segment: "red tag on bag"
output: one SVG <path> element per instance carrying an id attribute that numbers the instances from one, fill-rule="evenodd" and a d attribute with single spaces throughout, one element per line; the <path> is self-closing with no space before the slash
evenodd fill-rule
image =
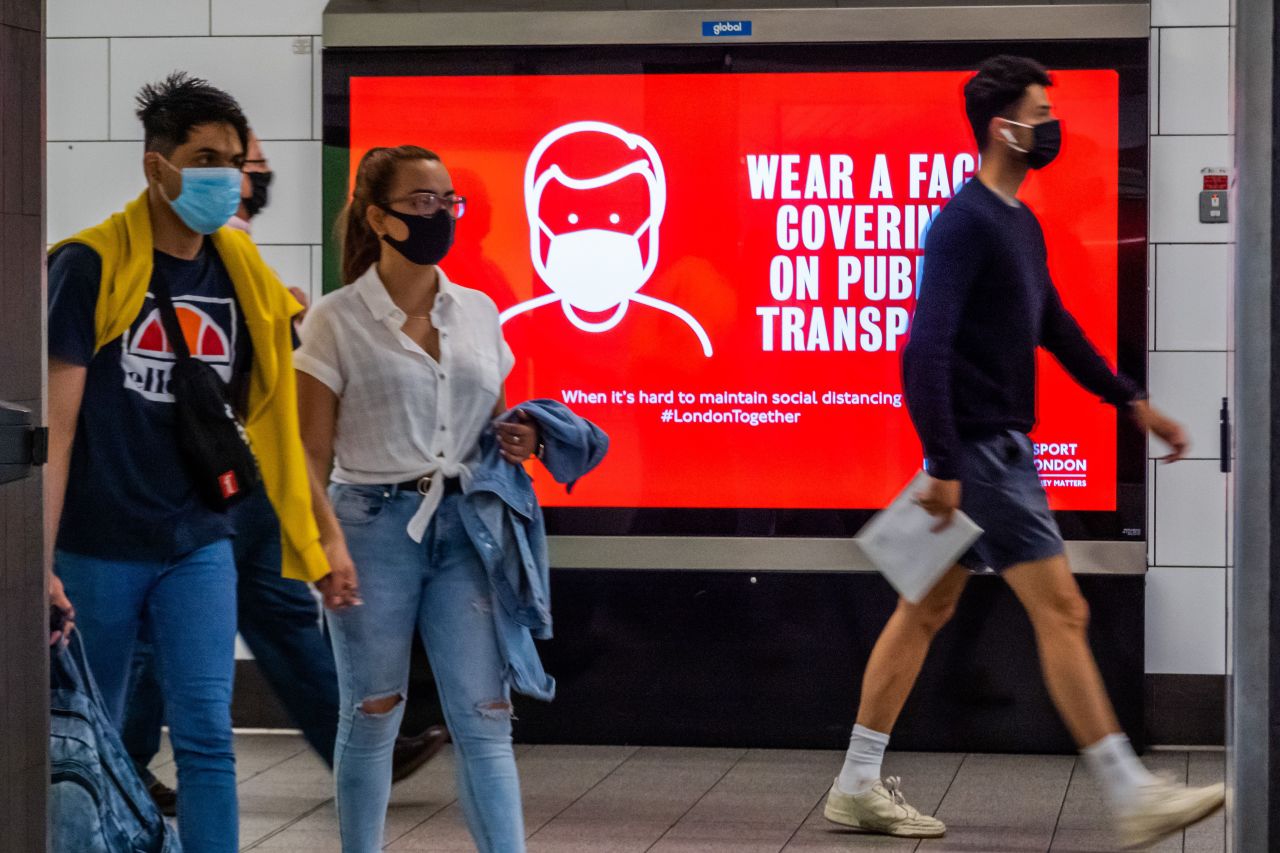
<path id="1" fill-rule="evenodd" d="M 219 485 L 223 499 L 229 499 L 240 491 L 240 488 L 234 471 L 228 471 L 219 477 Z"/>

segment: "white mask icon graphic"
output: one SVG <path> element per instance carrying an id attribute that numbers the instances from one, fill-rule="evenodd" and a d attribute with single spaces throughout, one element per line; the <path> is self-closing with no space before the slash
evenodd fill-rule
<path id="1" fill-rule="evenodd" d="M 602 312 L 626 302 L 644 285 L 647 276 L 638 241 L 634 235 L 603 229 L 585 229 L 552 236 L 545 263 L 544 280 L 572 306 L 588 312 Z"/>
<path id="2" fill-rule="evenodd" d="M 530 154 L 525 171 L 525 204 L 530 227 L 530 254 L 536 271 L 552 292 L 506 309 L 499 318 L 504 323 L 514 316 L 557 301 L 571 323 L 583 331 L 598 333 L 610 330 L 621 322 L 632 302 L 648 305 L 678 317 L 696 333 L 705 356 L 711 357 L 711 343 L 696 319 L 682 308 L 639 292 L 655 271 L 659 254 L 658 230 L 666 208 L 666 184 L 662 161 L 653 145 L 644 138 L 603 122 L 581 121 L 562 126 L 544 136 Z M 648 188 L 648 216 L 636 232 L 587 227 L 555 233 L 540 215 L 541 198 L 552 181 L 571 191 L 587 191 L 611 185 L 632 176 L 641 176 Z M 555 142 L 576 134 L 595 134 L 622 141 L 638 159 L 597 177 L 578 178 L 566 173 L 576 171 L 573 163 L 543 162 L 543 157 Z M 611 315 L 599 323 L 582 317 L 576 312 L 602 313 L 612 310 Z M 569 224 L 577 224 L 577 217 L 570 216 Z M 547 241 L 544 259 L 543 235 Z"/>

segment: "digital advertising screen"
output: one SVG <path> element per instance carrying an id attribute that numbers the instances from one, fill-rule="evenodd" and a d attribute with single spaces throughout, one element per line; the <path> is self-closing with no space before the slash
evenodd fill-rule
<path id="1" fill-rule="evenodd" d="M 554 63 L 533 73 L 495 73 L 503 63 L 482 63 L 462 73 L 405 60 L 393 73 L 348 73 L 344 78 L 345 186 L 368 148 L 412 142 L 439 152 L 468 208 L 443 267 L 453 281 L 487 292 L 497 305 L 517 363 L 505 386 L 509 403 L 542 396 L 562 401 L 609 432 L 611 449 L 602 465 L 568 492 L 545 477 L 537 478 L 540 502 L 566 524 L 624 509 L 627 529 L 657 529 L 678 510 L 710 522 L 715 511 L 768 511 L 770 527 L 806 516 L 844 519 L 843 533 L 889 501 L 922 465 L 922 451 L 902 397 L 901 358 L 919 289 L 930 222 L 979 166 L 961 92 L 972 68 L 797 68 L 766 61 L 636 70 Z M 1071 67 L 1047 62 L 1055 80 L 1049 93 L 1063 128 L 1062 154 L 1049 168 L 1031 174 L 1020 196 L 1044 226 L 1050 271 L 1066 305 L 1104 357 L 1141 379 L 1142 365 L 1125 364 L 1122 342 L 1136 331 L 1145 347 L 1145 312 L 1122 318 L 1141 297 L 1122 297 L 1125 287 L 1145 287 L 1145 246 L 1126 259 L 1122 199 L 1124 97 L 1117 63 Z M 1135 448 L 1113 410 L 1076 385 L 1048 354 L 1041 354 L 1035 460 L 1054 509 L 1121 536 L 1142 526 L 1142 518 L 1123 519 L 1121 465 Z"/>

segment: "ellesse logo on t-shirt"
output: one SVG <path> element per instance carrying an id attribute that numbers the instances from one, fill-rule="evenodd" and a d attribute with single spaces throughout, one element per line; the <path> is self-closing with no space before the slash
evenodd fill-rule
<path id="1" fill-rule="evenodd" d="M 121 356 L 125 388 L 155 402 L 173 402 L 169 389 L 170 375 L 176 358 L 154 300 L 148 293 L 146 307 L 139 321 L 123 335 Z M 212 365 L 225 383 L 230 381 L 238 331 L 233 299 L 205 297 L 175 297 L 175 308 L 185 341 L 192 355 Z"/>

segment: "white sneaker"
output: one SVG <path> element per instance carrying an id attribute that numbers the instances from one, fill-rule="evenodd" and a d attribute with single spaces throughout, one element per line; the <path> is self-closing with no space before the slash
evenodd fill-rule
<path id="1" fill-rule="evenodd" d="M 1146 846 L 1187 827 L 1214 813 L 1224 805 L 1225 786 L 1221 783 L 1204 787 L 1191 787 L 1163 780 L 1141 787 L 1132 804 L 1116 811 L 1115 818 L 1121 842 L 1127 849 Z"/>
<path id="2" fill-rule="evenodd" d="M 877 781 L 870 790 L 854 795 L 844 794 L 834 782 L 828 794 L 823 816 L 828 820 L 839 825 L 864 832 L 911 838 L 936 838 L 945 835 L 945 825 L 935 817 L 923 815 L 904 800 L 898 777 L 888 777 L 882 783 Z"/>

